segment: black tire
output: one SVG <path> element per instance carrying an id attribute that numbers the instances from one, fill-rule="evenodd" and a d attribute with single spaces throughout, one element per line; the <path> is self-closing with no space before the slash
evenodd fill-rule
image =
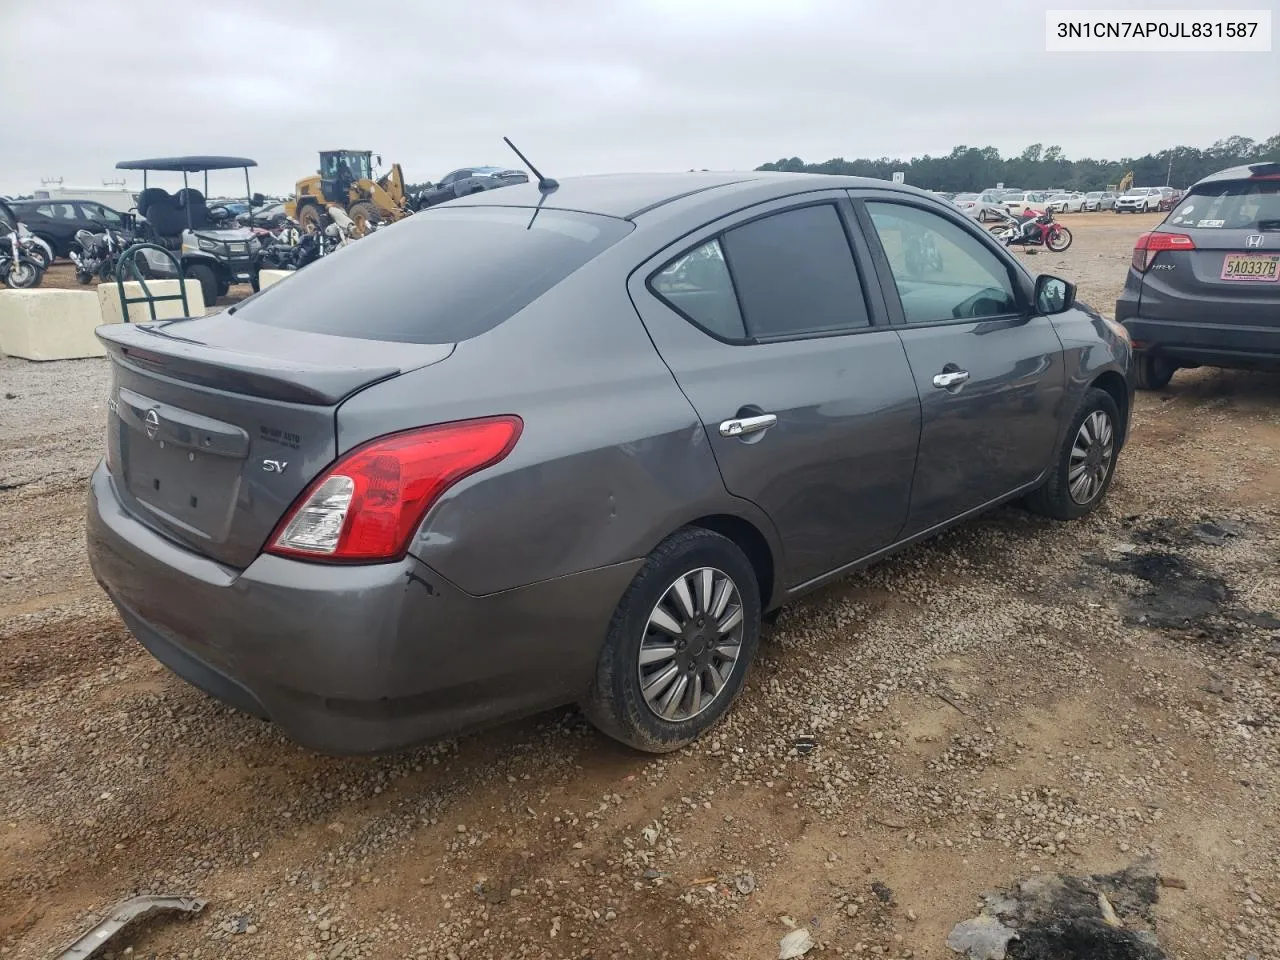
<path id="1" fill-rule="evenodd" d="M 259 269 L 254 270 L 251 276 L 250 283 L 252 291 L 256 293 L 260 291 L 260 276 Z"/>
<path id="2" fill-rule="evenodd" d="M 1052 230 L 1046 238 L 1045 245 L 1050 251 L 1057 252 L 1062 252 L 1071 246 L 1072 240 L 1072 234 L 1066 227 L 1058 226 L 1056 234 Z M 1053 239 L 1056 235 L 1057 239 Z"/>
<path id="3" fill-rule="evenodd" d="M 92 272 L 77 269 L 75 274 L 77 282 L 82 285 L 88 285 L 93 282 L 94 278 Z"/>
<path id="4" fill-rule="evenodd" d="M 205 307 L 210 307 L 214 305 L 218 297 L 219 282 L 213 269 L 205 264 L 190 264 L 184 268 L 184 277 L 197 280 L 201 287 Z"/>
<path id="5" fill-rule="evenodd" d="M 1168 385 L 1177 369 L 1177 365 L 1173 361 L 1146 353 L 1141 353 L 1136 356 L 1134 361 L 1137 373 L 1137 388 L 1144 390 L 1160 390 Z"/>
<path id="6" fill-rule="evenodd" d="M 226 281 L 219 281 L 217 285 L 217 296 L 220 298 L 225 296 L 229 293 L 230 287 L 230 283 Z"/>
<path id="7" fill-rule="evenodd" d="M 703 528 L 684 528 L 664 540 L 650 555 L 624 595 L 611 620 L 599 658 L 596 674 L 581 705 L 586 716 L 604 733 L 636 749 L 651 753 L 664 753 L 678 749 L 700 736 L 722 717 L 740 691 L 760 640 L 761 601 L 755 572 L 742 550 L 729 539 Z M 740 649 L 722 689 L 699 714 L 675 721 L 659 717 L 647 703 L 641 690 L 639 658 L 651 614 L 680 577 L 708 566 L 725 574 L 737 589 L 742 611 Z M 700 637 L 689 642 L 704 646 Z"/>
<path id="8" fill-rule="evenodd" d="M 48 254 L 44 249 L 38 245 L 32 245 L 30 249 L 26 251 L 26 255 L 28 256 L 40 266 L 42 270 L 47 271 L 52 264 Z"/>
<path id="9" fill-rule="evenodd" d="M 985 209 L 981 209 L 978 216 L 979 223 L 984 223 L 988 222 L 989 218 L 987 211 Z"/>
<path id="10" fill-rule="evenodd" d="M 4 279 L 7 286 L 14 289 L 28 289 L 38 287 L 43 279 L 44 271 L 34 259 L 21 254 L 18 260 L 9 264 L 8 272 Z"/>
<path id="11" fill-rule="evenodd" d="M 1053 468 L 1045 483 L 1026 498 L 1026 506 L 1033 512 L 1062 521 L 1080 519 L 1093 512 L 1104 500 L 1113 479 L 1119 451 L 1121 423 L 1118 408 L 1114 399 L 1104 390 L 1092 387 L 1086 393 L 1055 456 Z M 1070 489 L 1073 453 L 1084 422 L 1099 411 L 1106 416 L 1111 432 L 1111 448 L 1104 475 L 1096 491 L 1083 504 L 1073 497 Z"/>

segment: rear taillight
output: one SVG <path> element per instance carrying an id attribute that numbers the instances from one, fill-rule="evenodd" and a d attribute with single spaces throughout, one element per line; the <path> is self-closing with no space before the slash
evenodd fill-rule
<path id="1" fill-rule="evenodd" d="M 287 557 L 338 562 L 384 562 L 401 558 L 424 515 L 448 488 L 467 476 L 499 462 L 511 452 L 524 426 L 519 416 L 502 416 L 445 424 L 388 435 L 355 448 L 318 477 L 298 499 L 268 540 L 267 552 Z"/>
<path id="2" fill-rule="evenodd" d="M 1173 234 L 1157 232 L 1151 232 L 1140 235 L 1135 243 L 1132 258 L 1132 267 L 1142 274 L 1149 270 L 1159 252 L 1175 250 L 1195 250 L 1195 244 L 1190 236 L 1183 234 Z"/>

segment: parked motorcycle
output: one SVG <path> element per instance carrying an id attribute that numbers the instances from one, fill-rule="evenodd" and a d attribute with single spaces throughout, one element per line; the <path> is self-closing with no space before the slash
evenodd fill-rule
<path id="1" fill-rule="evenodd" d="M 47 270 L 52 264 L 56 258 L 52 248 L 45 240 L 31 233 L 24 223 L 18 222 L 17 229 L 19 246 L 24 253 L 39 264 L 42 270 Z"/>
<path id="2" fill-rule="evenodd" d="M 75 237 L 80 250 L 70 250 L 70 256 L 75 266 L 76 280 L 83 285 L 91 283 L 95 275 L 104 283 L 113 279 L 120 255 L 132 244 L 132 238 L 121 232 L 106 228 L 101 234 L 82 229 L 76 232 Z"/>
<path id="3" fill-rule="evenodd" d="M 21 245 L 18 230 L 11 230 L 0 239 L 0 281 L 11 288 L 20 289 L 32 288 L 38 286 L 43 278 L 45 271 L 37 261 L 25 253 Z"/>
<path id="4" fill-rule="evenodd" d="M 255 234 L 259 236 L 260 242 L 257 265 L 261 269 L 298 270 L 334 249 L 338 244 L 337 230 L 327 233 L 303 233 L 295 222 L 289 220 L 284 227 L 275 232 L 255 227 Z"/>
<path id="5" fill-rule="evenodd" d="M 1051 210 L 1040 211 L 1028 208 L 1022 216 L 1016 216 L 1006 210 L 1000 214 L 1002 222 L 990 228 L 990 232 L 999 240 L 1009 246 L 1043 246 L 1054 252 L 1063 252 L 1072 244 L 1072 235 L 1068 229 L 1055 221 Z"/>

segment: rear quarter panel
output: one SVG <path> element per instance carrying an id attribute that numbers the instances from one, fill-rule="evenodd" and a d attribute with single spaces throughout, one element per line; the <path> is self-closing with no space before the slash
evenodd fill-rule
<path id="1" fill-rule="evenodd" d="M 338 414 L 339 450 L 395 430 L 488 415 L 517 413 L 525 423 L 516 447 L 502 463 L 458 483 L 429 512 L 409 551 L 469 594 L 483 595 L 646 556 L 665 536 L 692 520 L 718 512 L 746 518 L 771 539 L 772 529 L 756 507 L 727 494 L 699 419 L 654 348 L 626 292 L 625 277 L 634 260 L 626 238 L 518 314 L 482 336 L 461 342 L 449 360 L 369 389 L 344 403 Z M 611 609 L 618 598 L 600 598 Z"/>

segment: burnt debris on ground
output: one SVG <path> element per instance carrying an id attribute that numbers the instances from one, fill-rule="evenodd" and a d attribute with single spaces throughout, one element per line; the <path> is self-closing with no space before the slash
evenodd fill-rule
<path id="1" fill-rule="evenodd" d="M 1121 599 L 1120 608 L 1127 622 L 1163 630 L 1192 631 L 1200 638 L 1229 643 L 1251 629 L 1269 629 L 1280 621 L 1273 612 L 1244 609 L 1235 603 L 1236 599 L 1225 580 L 1188 554 L 1193 548 L 1220 547 L 1235 539 L 1249 536 L 1246 525 L 1227 520 L 1205 521 L 1189 524 L 1165 517 L 1146 518 L 1130 517 L 1125 519 L 1129 542 L 1118 544 L 1113 555 L 1094 559 L 1098 564 L 1113 573 L 1142 581 L 1143 586 Z"/>
<path id="2" fill-rule="evenodd" d="M 1142 861 L 1114 874 L 1081 877 L 1059 874 L 1042 874 L 1020 882 L 1013 892 L 986 895 L 980 915 L 956 925 L 947 939 L 948 947 L 970 960 L 1167 960 L 1157 938 L 1153 908 L 1158 899 L 1159 881 L 1150 861 Z"/>

